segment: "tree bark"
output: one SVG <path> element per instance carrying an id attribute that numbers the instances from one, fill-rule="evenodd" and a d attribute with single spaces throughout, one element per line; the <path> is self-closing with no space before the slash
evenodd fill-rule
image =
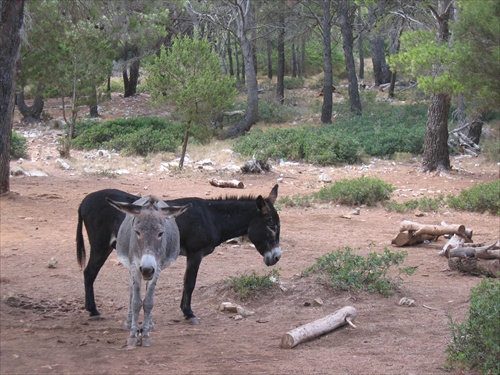
<path id="1" fill-rule="evenodd" d="M 359 80 L 362 81 L 364 80 L 364 72 L 365 68 L 364 63 L 364 40 L 363 23 L 361 13 L 361 8 L 362 7 L 358 6 L 358 12 L 357 21 L 360 28 L 360 30 L 358 36 L 358 43 L 359 65 Z"/>
<path id="2" fill-rule="evenodd" d="M 20 43 L 21 39 L 20 32 L 23 23 L 24 15 L 24 0 L 10 1 L 2 0 L 0 4 L 0 113 L 0 195 L 4 194 L 10 191 L 10 151 L 13 123 L 15 87 L 17 75 L 16 68 L 19 59 Z"/>
<path id="3" fill-rule="evenodd" d="M 348 86 L 350 106 L 351 112 L 358 114 L 362 114 L 362 109 L 356 73 L 355 62 L 353 54 L 353 24 L 356 6 L 355 8 L 349 0 L 340 0 L 340 14 L 339 21 L 341 29 L 342 39 L 346 68 L 348 75 Z"/>
<path id="4" fill-rule="evenodd" d="M 432 94 L 430 100 L 428 112 L 422 165 L 422 170 L 426 172 L 439 171 L 447 171 L 451 168 L 449 156 L 448 141 L 448 122 L 451 99 L 449 95 L 445 94 Z"/>
<path id="5" fill-rule="evenodd" d="M 331 123 L 333 109 L 332 105 L 333 93 L 332 89 L 333 83 L 332 52 L 331 54 L 331 24 L 330 20 L 331 6 L 331 0 L 323 0 L 323 7 L 322 28 L 323 38 L 323 53 L 324 71 L 323 94 L 323 100 L 321 118 L 321 122 L 325 124 Z"/>

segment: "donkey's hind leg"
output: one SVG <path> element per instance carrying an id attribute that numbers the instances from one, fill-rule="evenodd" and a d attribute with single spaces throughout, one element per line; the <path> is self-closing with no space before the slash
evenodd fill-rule
<path id="1" fill-rule="evenodd" d="M 152 280 L 148 281 L 146 285 L 146 294 L 143 302 L 144 316 L 144 320 L 142 330 L 142 346 L 151 346 L 151 342 L 149 333 L 153 328 L 152 314 L 152 310 L 154 305 L 154 294 L 157 281 L 159 276 L 159 272 L 155 274 Z"/>

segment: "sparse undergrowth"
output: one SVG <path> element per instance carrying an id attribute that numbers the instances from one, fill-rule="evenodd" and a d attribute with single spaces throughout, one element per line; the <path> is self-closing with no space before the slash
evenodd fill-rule
<path id="1" fill-rule="evenodd" d="M 244 274 L 238 277 L 230 277 L 224 280 L 225 284 L 231 288 L 238 296 L 242 300 L 243 300 L 265 289 L 270 289 L 274 287 L 279 279 L 280 274 L 278 269 L 274 269 L 262 275 L 258 274 L 254 269 L 251 274 Z"/>
<path id="2" fill-rule="evenodd" d="M 450 324 L 452 340 L 446 351 L 447 355 L 447 363 L 449 367 L 456 368 L 465 368 L 469 370 L 473 369 L 479 371 L 479 373 L 487 375 L 500 374 L 500 285 L 500 281 L 496 280 L 489 280 L 485 279 L 477 286 L 471 290 L 471 298 L 468 312 L 468 316 L 464 322 L 460 324 L 453 323 L 450 316 Z"/>
<path id="3" fill-rule="evenodd" d="M 315 264 L 311 266 L 304 271 L 304 275 L 316 275 L 319 280 L 329 285 L 334 289 L 348 291 L 365 290 L 371 292 L 378 292 L 385 296 L 390 296 L 398 289 L 402 280 L 401 275 L 405 275 L 410 276 L 416 271 L 416 267 L 399 267 L 397 276 L 389 276 L 388 273 L 392 266 L 398 266 L 403 263 L 407 255 L 406 251 L 395 253 L 386 248 L 382 254 L 374 252 L 370 253 L 366 258 L 355 254 L 352 249 L 348 247 L 344 247 L 323 256 L 317 259 Z"/>

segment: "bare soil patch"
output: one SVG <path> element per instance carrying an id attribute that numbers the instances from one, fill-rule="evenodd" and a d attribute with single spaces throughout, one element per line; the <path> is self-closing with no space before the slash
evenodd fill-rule
<path id="1" fill-rule="evenodd" d="M 244 164 L 236 155 L 220 156 L 224 144 L 191 151 L 192 160 L 212 158 L 216 161 L 213 170 L 192 167 L 181 173 L 159 171 L 160 164 L 173 155 L 151 158 L 122 158 L 114 154 L 110 159 L 83 159 L 84 152 L 73 152 L 72 170 L 63 170 L 55 164 L 57 140 L 52 129 L 36 127 L 39 135 L 30 139 L 31 160 L 11 162 L 28 170 L 43 170 L 49 177 L 11 177 L 11 194 L 1 197 L 0 310 L 0 374 L 130 374 L 144 371 L 154 374 L 446 374 L 444 350 L 449 342 L 448 314 L 459 320 L 464 317 L 468 307 L 470 288 L 480 282 L 479 278 L 449 271 L 446 259 L 436 254 L 446 241 L 405 248 L 409 253 L 405 265 L 418 267 L 416 274 L 405 279 L 400 292 L 389 298 L 374 294 L 335 292 L 307 277 L 301 277 L 301 272 L 319 257 L 341 246 L 349 246 L 361 255 L 387 247 L 394 251 L 402 250 L 391 246 L 390 241 L 397 233 L 401 219 L 412 219 L 426 224 L 457 223 L 474 229 L 474 241 L 490 243 L 498 239 L 500 219 L 496 216 L 445 210 L 416 218 L 411 214 L 388 213 L 383 207 L 362 207 L 359 217 L 341 218 L 352 210 L 345 206 L 327 205 L 310 208 L 284 208 L 280 213 L 283 257 L 278 264 L 286 292 L 278 288 L 244 301 L 237 301 L 223 283 L 224 278 L 254 271 L 261 273 L 270 271 L 247 241 L 236 245 L 224 244 L 203 261 L 193 297 L 193 308 L 202 325 L 191 326 L 185 322 L 179 309 L 185 260 L 181 256 L 173 266 L 162 273 L 156 292 L 152 347 L 129 350 L 125 347 L 127 332 L 123 327 L 128 301 L 128 273 L 113 253 L 96 280 L 96 300 L 104 321 L 90 321 L 84 307 L 83 275 L 76 262 L 75 239 L 78 205 L 87 193 L 106 188 L 117 188 L 136 194 L 153 194 L 166 198 L 190 196 L 213 197 L 229 194 L 267 194 L 280 177 L 279 197 L 307 194 L 322 188 L 317 176 L 325 172 L 335 180 L 362 176 L 378 176 L 399 189 L 393 196 L 399 200 L 444 194 L 458 194 L 460 190 L 499 178 L 498 166 L 486 163 L 482 158 L 456 158 L 451 161 L 455 170 L 446 176 L 418 173 L 418 164 L 376 160 L 366 165 L 319 168 L 306 164 L 275 165 L 272 172 L 262 175 L 242 175 L 224 171 L 220 166 L 227 162 Z M 358 311 L 355 329 L 347 326 L 290 350 L 280 349 L 281 336 L 288 330 L 331 313 L 348 304 Z M 238 302 L 256 314 L 236 321 L 233 314 L 217 311 L 222 301 Z M 244 190 L 220 189 L 207 183 L 212 176 L 224 179 L 237 178 L 245 182 Z M 119 114 L 133 106 L 139 99 L 114 98 L 101 112 Z M 126 167 L 131 173 L 112 178 L 104 174 L 88 173 L 84 169 L 97 163 L 115 169 Z M 398 302 L 404 296 L 415 299 L 415 307 L 398 306 Z M 304 306 L 318 297 L 324 301 L 323 306 Z M 17 123 L 16 128 L 27 131 L 34 129 Z M 57 261 L 54 269 L 47 266 L 52 257 Z M 146 105 L 143 101 L 137 106 L 147 114 Z"/>

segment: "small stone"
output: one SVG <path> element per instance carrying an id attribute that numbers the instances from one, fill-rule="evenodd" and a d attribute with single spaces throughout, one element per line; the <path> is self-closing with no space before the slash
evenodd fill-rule
<path id="1" fill-rule="evenodd" d="M 51 269 L 56 268 L 56 266 L 58 262 L 58 261 L 55 257 L 51 257 L 48 262 L 47 265 L 47 267 Z"/>
<path id="2" fill-rule="evenodd" d="M 322 299 L 318 297 L 319 298 L 314 299 L 313 304 L 313 306 L 322 306 L 324 303 Z"/>
<path id="3" fill-rule="evenodd" d="M 410 306 L 408 307 L 416 306 L 415 302 L 414 300 L 407 297 L 402 297 L 404 298 L 401 298 L 398 304 L 401 306 Z"/>

